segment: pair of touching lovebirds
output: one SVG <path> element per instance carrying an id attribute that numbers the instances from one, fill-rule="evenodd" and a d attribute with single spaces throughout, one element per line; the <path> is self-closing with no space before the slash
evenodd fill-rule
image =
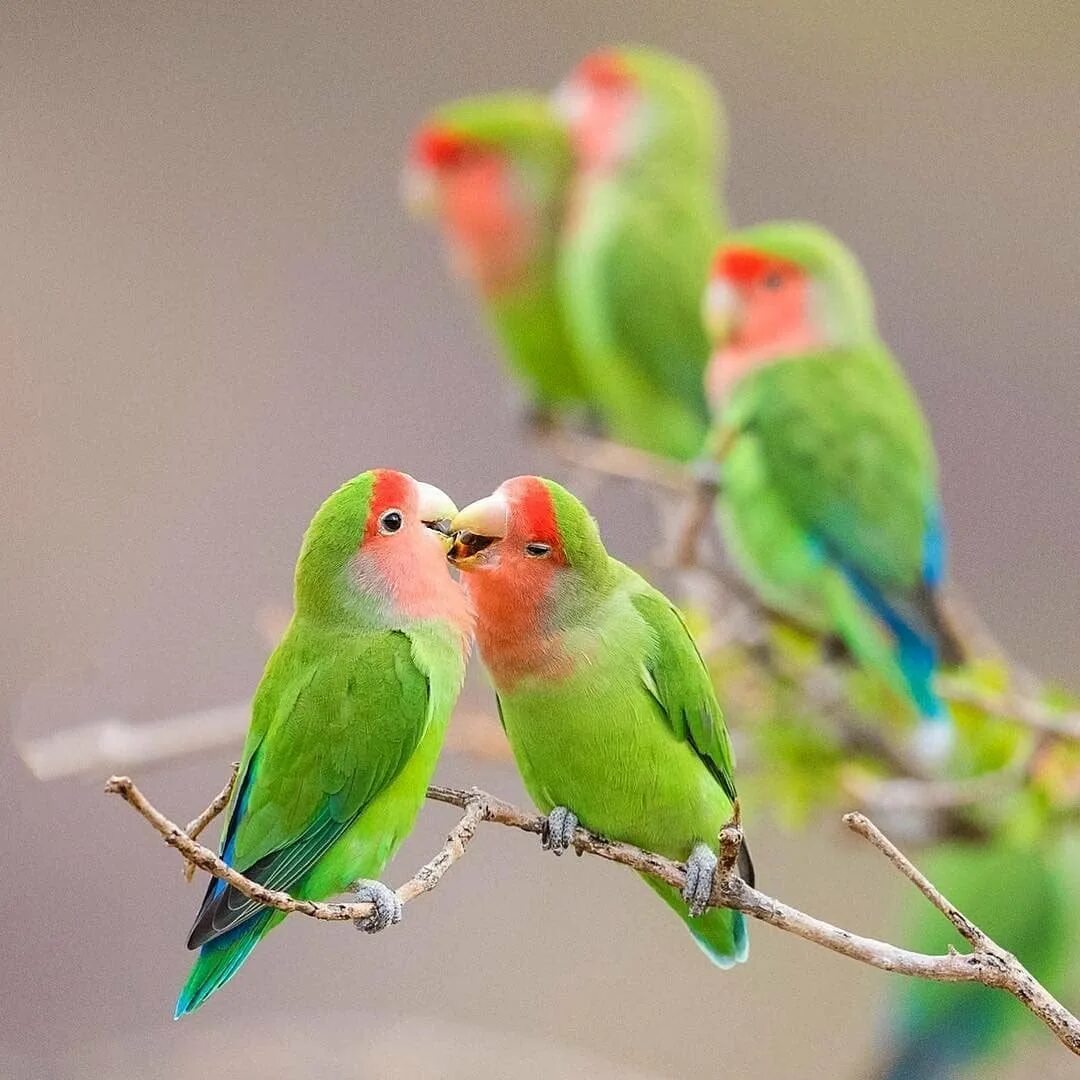
<path id="1" fill-rule="evenodd" d="M 251 722 L 221 836 L 222 859 L 255 882 L 312 901 L 351 891 L 374 911 L 359 927 L 373 933 L 401 919 L 401 902 L 378 878 L 417 818 L 462 683 L 473 637 L 495 688 L 499 714 L 527 789 L 548 820 L 543 845 L 559 855 L 570 846 L 577 825 L 686 863 L 687 879 L 682 892 L 648 877 L 646 881 L 686 922 L 697 944 L 719 967 L 747 959 L 747 931 L 742 914 L 709 906 L 719 832 L 732 816 L 736 798 L 732 748 L 706 667 L 681 617 L 668 599 L 607 552 L 590 512 L 561 485 L 535 476 L 517 477 L 459 512 L 445 492 L 399 472 L 379 468 L 349 480 L 319 508 L 304 538 L 295 574 L 295 614 L 254 695 Z M 284 918 L 215 878 L 210 884 L 187 942 L 200 952 L 177 1002 L 176 1017 L 195 1011 L 236 973 L 259 940 Z M 752 884 L 754 871 L 744 851 L 739 872 Z"/>

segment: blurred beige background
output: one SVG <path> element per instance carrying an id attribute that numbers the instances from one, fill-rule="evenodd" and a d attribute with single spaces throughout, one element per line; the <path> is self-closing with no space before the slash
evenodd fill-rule
<path id="1" fill-rule="evenodd" d="M 398 209 L 397 174 L 407 133 L 427 109 L 445 98 L 514 85 L 549 88 L 585 49 L 614 40 L 644 40 L 702 62 L 724 91 L 733 125 L 729 201 L 737 223 L 768 216 L 813 216 L 839 231 L 862 256 L 876 287 L 884 333 L 905 361 L 936 428 L 957 575 L 1014 654 L 1047 675 L 1080 684 L 1077 455 L 1080 174 L 1080 8 L 1067 2 L 942 4 L 774 4 L 500 5 L 42 3 L 0 11 L 0 472 L 8 537 L 1 566 L 0 697 L 6 730 L 25 736 L 113 714 L 147 720 L 245 697 L 264 660 L 258 612 L 287 603 L 298 539 L 314 508 L 342 479 L 378 463 L 402 467 L 469 501 L 512 473 L 555 468 L 518 437 L 510 392 L 468 300 L 444 273 L 435 239 Z M 404 926 L 374 939 L 296 919 L 266 942 L 227 991 L 183 1025 L 168 1019 L 189 958 L 182 943 L 200 894 L 132 813 L 100 796 L 100 777 L 41 786 L 18 763 L 6 736 L 0 754 L 3 795 L 0 1074 L 16 1077 L 348 1076 L 367 1077 L 857 1077 L 869 1054 L 886 977 L 756 926 L 752 964 L 726 976 L 713 971 L 651 895 L 623 871 L 588 860 L 544 860 L 522 837 L 491 827 L 435 895 L 409 908 Z M 814 912 L 869 932 L 889 934 L 903 888 L 876 859 L 825 821 L 809 835 L 782 836 L 762 822 L 750 826 L 763 887 Z M 228 752 L 141 772 L 138 779 L 163 808 L 183 820 L 221 786 Z M 648 549 L 650 525 L 640 501 L 615 488 L 596 504 L 614 551 L 631 559 Z M 452 815 L 432 806 L 387 877 L 396 883 L 435 848 Z M 442 778 L 521 795 L 510 770 L 449 757 Z M 1064 1076 L 1073 1063 L 1037 1030 L 1028 1057 L 1005 1076 Z M 487 704 L 479 679 L 470 702 Z"/>

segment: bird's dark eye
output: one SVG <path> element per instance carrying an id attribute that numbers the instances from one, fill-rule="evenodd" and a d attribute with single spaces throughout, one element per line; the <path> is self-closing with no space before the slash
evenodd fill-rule
<path id="1" fill-rule="evenodd" d="M 543 558 L 550 554 L 551 550 L 550 545 L 539 542 L 530 542 L 525 545 L 524 551 L 527 556 L 533 558 Z"/>
<path id="2" fill-rule="evenodd" d="M 772 271 L 766 275 L 763 280 L 763 284 L 766 289 L 773 290 L 780 288 L 783 283 L 783 275 L 777 271 Z"/>
<path id="3" fill-rule="evenodd" d="M 403 524 L 403 516 L 401 511 L 397 509 L 391 509 L 384 512 L 379 518 L 379 532 L 385 535 L 395 533 L 400 530 Z"/>

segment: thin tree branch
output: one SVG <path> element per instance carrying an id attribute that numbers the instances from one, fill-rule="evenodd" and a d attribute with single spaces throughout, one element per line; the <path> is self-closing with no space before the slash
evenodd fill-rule
<path id="1" fill-rule="evenodd" d="M 189 822 L 184 831 L 190 839 L 195 840 L 208 825 L 224 810 L 228 803 L 237 778 L 240 762 L 233 762 L 229 778 L 221 792 L 215 798 L 196 818 Z M 186 880 L 192 881 L 196 867 L 192 861 L 185 862 L 184 875 Z"/>
<path id="2" fill-rule="evenodd" d="M 570 433 L 557 427 L 547 427 L 538 432 L 539 441 L 555 456 L 568 466 L 608 477 L 632 481 L 655 489 L 659 488 L 683 496 L 693 494 L 698 482 L 687 469 L 666 459 L 605 439 L 581 433 Z"/>
<path id="3" fill-rule="evenodd" d="M 737 820 L 725 827 L 720 837 L 720 871 L 714 879 L 710 906 L 732 908 L 827 949 L 882 970 L 938 981 L 977 983 L 1009 992 L 1046 1025 L 1068 1049 L 1080 1056 L 1080 1021 L 1057 1001 L 1013 955 L 1000 947 L 953 906 L 875 826 L 861 814 L 847 814 L 843 821 L 883 853 L 952 923 L 974 950 L 964 955 L 952 949 L 944 955 L 921 954 L 855 934 L 810 916 L 745 884 L 735 870 L 742 835 Z M 235 886 L 242 894 L 283 911 L 328 921 L 353 921 L 369 914 L 372 904 L 329 904 L 295 899 L 287 894 L 263 888 L 232 869 L 156 810 L 127 777 L 112 777 L 105 792 L 120 795 L 148 821 L 168 843 L 201 868 Z M 545 819 L 477 789 L 464 790 L 433 785 L 428 791 L 428 798 L 462 808 L 465 813 L 438 854 L 396 892 L 404 903 L 435 887 L 449 866 L 460 858 L 483 820 L 539 834 Z M 685 866 L 654 853 L 578 829 L 573 840 L 574 849 L 624 865 L 680 888 L 685 884 Z"/>
<path id="4" fill-rule="evenodd" d="M 991 939 L 958 910 L 865 815 L 856 812 L 843 815 L 843 821 L 848 827 L 869 842 L 889 859 L 905 877 L 913 883 L 932 905 L 945 915 L 964 939 L 976 950 L 985 950 L 994 944 Z"/>
<path id="5" fill-rule="evenodd" d="M 189 822 L 184 831 L 193 840 L 222 812 L 228 803 L 235 783 L 239 768 L 239 762 L 233 762 L 229 778 L 221 792 L 215 798 L 196 818 Z"/>
<path id="6" fill-rule="evenodd" d="M 956 678 L 946 677 L 941 679 L 939 688 L 942 696 L 951 703 L 970 705 L 998 718 L 1015 722 L 1039 732 L 1071 740 L 1080 740 L 1080 711 L 1058 712 L 1030 698 L 1014 694 L 998 695 L 984 692 L 966 685 Z"/>
<path id="7" fill-rule="evenodd" d="M 176 849 L 191 863 L 215 877 L 222 879 L 252 900 L 284 912 L 302 914 L 321 921 L 356 921 L 369 916 L 375 908 L 370 902 L 326 903 L 297 899 L 284 892 L 265 888 L 228 866 L 212 851 L 196 842 L 182 829 L 159 812 L 128 777 L 114 776 L 106 783 L 105 793 L 119 795 L 158 831 L 168 845 Z M 446 872 L 464 853 L 485 815 L 485 794 L 464 792 L 460 805 L 465 812 L 437 854 L 395 892 L 403 904 L 434 888 Z M 210 821 L 215 800 L 195 821 L 205 817 Z"/>

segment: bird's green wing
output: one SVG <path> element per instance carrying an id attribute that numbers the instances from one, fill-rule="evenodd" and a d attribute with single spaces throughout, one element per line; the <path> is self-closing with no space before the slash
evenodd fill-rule
<path id="1" fill-rule="evenodd" d="M 646 688 L 655 700 L 677 736 L 688 742 L 733 803 L 737 797 L 734 781 L 734 758 L 729 736 L 705 664 L 681 615 L 663 595 L 650 588 L 643 588 L 632 595 L 632 604 L 651 629 L 654 644 L 646 658 L 642 678 Z"/>
<path id="2" fill-rule="evenodd" d="M 906 381 L 882 345 L 850 349 L 766 365 L 736 393 L 731 409 L 740 437 L 749 436 L 758 443 L 769 483 L 814 543 L 821 545 L 826 555 L 894 601 L 915 598 L 930 569 L 940 542 L 934 458 L 927 427 Z"/>
<path id="3" fill-rule="evenodd" d="M 417 666 L 408 636 L 397 631 L 368 635 L 361 641 L 306 641 L 302 632 L 295 631 L 270 661 L 253 705 L 253 724 L 222 849 L 224 861 L 267 888 L 288 890 L 297 883 L 409 760 L 430 720 L 428 676 Z M 248 918 L 260 906 L 218 880 L 211 884 L 190 936 L 189 947 L 196 948 Z"/>

